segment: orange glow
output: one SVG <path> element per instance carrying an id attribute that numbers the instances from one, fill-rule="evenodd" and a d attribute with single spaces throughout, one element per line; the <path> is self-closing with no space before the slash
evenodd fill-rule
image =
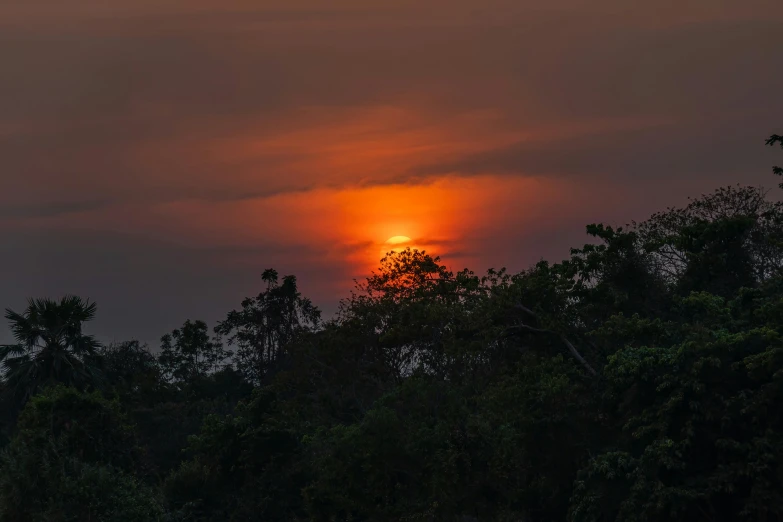
<path id="1" fill-rule="evenodd" d="M 426 184 L 410 185 L 389 185 L 336 189 L 318 189 L 236 201 L 187 200 L 148 207 L 125 206 L 104 210 L 98 223 L 90 212 L 57 218 L 61 226 L 97 228 L 132 234 L 144 229 L 146 237 L 202 247 L 248 250 L 240 260 L 260 266 L 291 262 L 291 249 L 310 255 L 309 264 L 345 265 L 351 277 L 360 277 L 377 267 L 382 255 L 396 247 L 410 246 L 442 257 L 445 264 L 457 269 L 473 265 L 483 257 L 481 239 L 500 232 L 519 237 L 570 221 L 585 208 L 580 196 L 580 187 L 563 180 L 482 175 L 471 177 L 444 177 Z M 607 187 L 604 202 L 615 199 Z M 399 237 L 402 231 L 410 240 L 407 244 Z M 350 280 L 340 286 L 350 288 Z"/>
<path id="2" fill-rule="evenodd" d="M 412 250 L 423 250 L 419 246 L 415 244 L 411 238 L 407 236 L 398 235 L 390 238 L 385 242 L 380 252 L 380 259 L 392 252 L 399 252 L 408 248 Z"/>
<path id="3" fill-rule="evenodd" d="M 411 242 L 411 238 L 410 238 L 406 236 L 396 236 L 389 238 L 386 242 L 386 244 L 394 246 L 401 245 L 403 245 Z"/>
<path id="4" fill-rule="evenodd" d="M 509 145 L 523 139 L 551 139 L 552 129 L 516 131 L 495 111 L 476 111 L 451 115 L 431 114 L 419 107 L 378 106 L 340 109 L 307 107 L 272 130 L 249 126 L 226 138 L 188 141 L 164 149 L 156 142 L 140 148 L 137 159 L 140 165 L 156 165 L 171 154 L 217 165 L 216 171 L 202 170 L 181 180 L 167 180 L 163 187 L 177 183 L 190 187 L 210 187 L 223 171 L 230 174 L 220 178 L 218 196 L 172 200 L 154 203 L 140 201 L 56 217 L 59 226 L 108 230 L 217 251 L 220 263 L 253 268 L 273 266 L 290 273 L 300 267 L 338 267 L 344 281 L 329 280 L 340 296 L 352 284 L 350 279 L 368 274 L 388 251 L 410 247 L 438 256 L 452 269 L 475 267 L 488 258 L 487 237 L 516 238 L 497 242 L 507 249 L 518 239 L 574 220 L 576 214 L 597 200 L 585 200 L 581 184 L 554 176 L 548 177 L 502 176 L 490 171 L 459 175 L 419 170 L 430 165 L 447 165 L 456 158 Z M 602 189 L 592 180 L 591 190 L 603 190 L 600 206 L 621 199 L 612 185 Z M 588 131 L 577 126 L 557 132 L 576 134 Z M 604 122 L 604 126 L 632 126 L 629 122 Z M 51 223 L 52 219 L 42 217 L 36 221 Z"/>

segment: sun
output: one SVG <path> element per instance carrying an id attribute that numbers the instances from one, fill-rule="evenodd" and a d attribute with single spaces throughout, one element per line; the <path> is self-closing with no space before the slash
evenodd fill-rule
<path id="1" fill-rule="evenodd" d="M 409 247 L 412 248 L 417 248 L 412 244 L 412 240 L 409 236 L 398 235 L 387 239 L 383 245 L 380 253 L 382 258 L 392 251 L 399 252 Z"/>
<path id="2" fill-rule="evenodd" d="M 398 236 L 394 236 L 388 239 L 385 244 L 390 245 L 398 245 L 402 244 L 409 243 L 412 241 L 410 237 L 399 235 Z"/>

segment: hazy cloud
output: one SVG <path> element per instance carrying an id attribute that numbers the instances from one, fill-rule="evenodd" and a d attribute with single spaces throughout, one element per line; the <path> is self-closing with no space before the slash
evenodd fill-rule
<path id="1" fill-rule="evenodd" d="M 756 129 L 761 126 L 757 122 L 766 120 L 768 128 L 775 127 L 775 119 L 771 113 L 760 117 L 723 120 L 719 117 L 708 121 L 697 121 L 680 124 L 667 124 L 633 129 L 602 131 L 550 141 L 523 141 L 501 148 L 482 152 L 441 164 L 419 166 L 411 174 L 428 176 L 443 175 L 474 175 L 490 172 L 509 175 L 584 177 L 618 179 L 655 179 L 663 182 L 685 176 L 696 178 L 707 178 L 714 184 L 738 181 L 756 183 L 766 181 L 769 186 L 768 166 L 774 161 L 774 151 L 763 148 L 763 134 Z"/>

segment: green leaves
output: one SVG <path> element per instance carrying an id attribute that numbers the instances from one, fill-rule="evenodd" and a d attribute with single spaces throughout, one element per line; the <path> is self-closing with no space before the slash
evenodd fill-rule
<path id="1" fill-rule="evenodd" d="M 136 445 L 133 430 L 119 410 L 119 405 L 102 398 L 98 393 L 84 394 L 70 388 L 57 387 L 49 389 L 29 402 L 20 416 L 17 434 L 0 456 L 0 521 L 18 522 L 44 520 L 80 521 L 94 519 L 121 522 L 159 520 L 164 512 L 155 491 L 142 483 L 139 477 L 143 476 L 142 453 Z"/>
<path id="2" fill-rule="evenodd" d="M 200 433 L 189 440 L 188 451 L 192 458 L 185 462 L 166 479 L 164 489 L 173 511 L 187 520 L 294 520 L 302 513 L 300 492 L 305 483 L 302 469 L 305 463 L 303 459 L 301 439 L 285 420 L 278 397 L 269 390 L 258 389 L 251 399 L 239 407 L 233 416 L 210 416 L 206 418 Z"/>
<path id="3" fill-rule="evenodd" d="M 719 513 L 751 520 L 783 514 L 777 501 L 764 505 L 755 498 L 776 499 L 774 492 L 783 486 L 779 473 L 783 451 L 777 431 L 781 426 L 781 415 L 771 413 L 772 404 L 781 399 L 781 316 L 769 322 L 764 314 L 754 313 L 770 305 L 757 291 L 751 301 L 746 291 L 731 301 L 704 292 L 691 294 L 677 302 L 678 320 L 669 322 L 667 334 L 649 337 L 659 343 L 651 346 L 627 346 L 609 357 L 603 376 L 607 379 L 607 398 L 614 405 L 621 432 L 610 447 L 623 449 L 621 461 L 615 448 L 592 459 L 577 483 L 571 514 L 572 520 L 598 520 L 607 515 L 630 520 L 659 520 L 668 518 L 721 519 Z M 636 318 L 612 321 L 623 326 L 623 330 L 605 328 L 599 334 L 609 336 L 618 331 L 623 339 L 643 337 L 652 323 Z M 748 473 L 746 462 L 755 462 L 759 473 Z M 623 474 L 630 487 L 626 490 L 618 480 Z M 757 453 L 759 447 L 768 448 L 762 456 Z"/>

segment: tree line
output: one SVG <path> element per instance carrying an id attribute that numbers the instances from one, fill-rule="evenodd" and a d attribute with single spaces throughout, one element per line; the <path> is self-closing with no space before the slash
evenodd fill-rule
<path id="1" fill-rule="evenodd" d="M 4 369 L 0 386 L 0 521 L 315 521 L 574 521 L 783 521 L 783 227 L 783 205 L 760 188 L 727 186 L 628 226 L 588 225 L 589 242 L 560 263 L 540 262 L 521 273 L 450 271 L 428 253 L 409 249 L 393 253 L 342 302 L 337 316 L 327 321 L 298 288 L 296 277 L 265 270 L 261 290 L 212 328 L 202 321 L 189 321 L 163 337 L 155 350 L 133 340 L 104 346 L 85 331 L 97 311 L 96 303 L 77 297 L 31 300 L 25 310 L 5 312 L 16 342 L 0 349 Z M 783 147 L 783 136 L 772 135 L 766 144 Z"/>

